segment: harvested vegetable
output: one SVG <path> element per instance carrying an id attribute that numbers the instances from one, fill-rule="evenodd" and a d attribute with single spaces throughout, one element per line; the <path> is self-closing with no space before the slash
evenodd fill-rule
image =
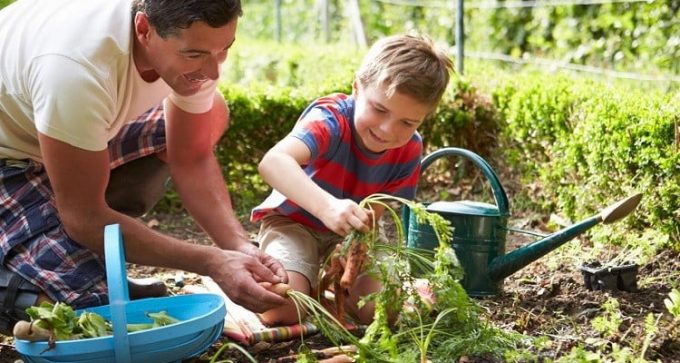
<path id="1" fill-rule="evenodd" d="M 335 251 L 331 254 L 330 263 L 330 267 L 326 269 L 318 285 L 317 296 L 323 296 L 324 292 L 328 289 L 333 281 L 343 274 L 344 269 L 343 265 L 341 261 L 341 246 L 336 244 Z"/>
<path id="2" fill-rule="evenodd" d="M 345 324 L 345 317 L 344 319 L 345 311 L 345 302 L 347 291 L 341 286 L 341 282 L 335 279 L 334 284 L 334 293 L 336 306 L 336 310 L 337 318 L 340 322 L 340 323 Z"/>
<path id="3" fill-rule="evenodd" d="M 110 322 L 97 313 L 84 311 L 78 316 L 69 305 L 62 303 L 52 304 L 44 301 L 41 305 L 27 308 L 26 312 L 31 317 L 31 321 L 20 321 L 15 324 L 13 334 L 16 339 L 32 341 L 49 341 L 49 349 L 53 348 L 56 341 L 92 338 L 112 335 L 112 327 Z M 149 313 L 145 314 L 153 321 L 149 323 L 133 324 L 126 325 L 129 332 L 145 330 L 177 323 L 179 320 L 169 315 L 164 310 L 156 313 Z"/>
<path id="4" fill-rule="evenodd" d="M 168 315 L 166 311 L 162 311 L 157 313 L 146 313 L 145 315 L 150 318 L 154 322 L 149 323 L 127 324 L 127 332 L 133 332 L 152 329 L 155 328 L 174 324 L 179 322 L 179 320 L 169 315 Z"/>
<path id="5" fill-rule="evenodd" d="M 22 320 L 16 323 L 13 330 L 13 334 L 16 339 L 20 339 L 34 342 L 35 341 L 50 341 L 54 339 L 54 336 L 52 332 L 46 329 L 40 327 L 30 322 Z"/>
<path id="6" fill-rule="evenodd" d="M 284 297 L 288 297 L 288 292 L 292 290 L 291 286 L 285 283 L 280 283 L 272 284 L 268 282 L 260 282 L 259 284 L 264 288 L 270 291 L 275 293 L 280 296 Z"/>
<path id="7" fill-rule="evenodd" d="M 349 252 L 348 250 L 344 272 L 340 281 L 341 286 L 346 289 L 351 288 L 360 272 L 367 257 L 368 245 L 359 239 L 353 239 L 350 245 Z"/>

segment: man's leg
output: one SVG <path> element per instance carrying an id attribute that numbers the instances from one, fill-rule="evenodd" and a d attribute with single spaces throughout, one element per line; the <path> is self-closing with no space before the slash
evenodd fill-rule
<path id="1" fill-rule="evenodd" d="M 103 280 L 103 265 L 99 257 L 70 239 L 61 227 L 47 175 L 42 164 L 27 160 L 0 160 L 0 229 L 4 233 L 0 233 L 0 334 L 11 335 L 14 324 L 21 319 L 28 319 L 24 309 L 46 300 L 67 302 L 75 307 L 99 305 L 106 302 L 106 286 Z"/>
<path id="2" fill-rule="evenodd" d="M 158 154 L 165 152 L 165 124 L 162 106 L 159 105 L 123 127 L 117 136 L 109 142 L 109 149 L 110 161 L 112 169 L 105 195 L 106 201 L 111 208 L 124 214 L 134 217 L 139 217 L 146 213 L 164 196 L 170 176 L 169 168 L 165 162 L 158 158 Z"/>
<path id="3" fill-rule="evenodd" d="M 109 144 L 110 158 L 112 169 L 106 192 L 106 201 L 111 208 L 132 217 L 139 217 L 151 210 L 165 194 L 170 178 L 170 171 L 168 166 L 165 162 L 165 123 L 162 106 L 161 105 L 148 111 L 132 123 L 125 126 Z M 213 127 L 211 141 L 213 147 L 217 144 L 229 125 L 229 110 L 221 93 L 215 93 L 212 111 Z"/>
<path id="4" fill-rule="evenodd" d="M 7 335 L 11 335 L 12 329 L 17 320 L 30 320 L 29 316 L 26 314 L 25 309 L 38 303 L 38 298 L 41 293 L 41 289 L 32 284 L 17 274 L 0 265 L 0 302 L 3 311 L 0 314 L 0 334 Z"/>
<path id="5" fill-rule="evenodd" d="M 165 194 L 170 177 L 169 167 L 155 155 L 148 155 L 132 161 L 112 170 L 105 195 L 107 204 L 114 210 L 133 217 L 139 217 L 150 211 Z"/>

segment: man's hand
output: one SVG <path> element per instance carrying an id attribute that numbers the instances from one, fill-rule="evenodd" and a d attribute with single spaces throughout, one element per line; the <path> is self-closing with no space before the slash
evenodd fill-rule
<path id="1" fill-rule="evenodd" d="M 267 276 L 255 276 L 257 282 L 268 282 L 275 284 L 280 282 L 284 283 L 288 283 L 288 276 L 282 264 L 278 260 L 267 254 L 251 243 L 244 243 L 236 250 L 253 257 L 260 261 L 263 265 L 269 269 L 271 273 L 268 273 Z"/>
<path id="2" fill-rule="evenodd" d="M 260 286 L 257 282 L 266 281 L 274 283 L 283 282 L 278 273 L 286 274 L 280 264 L 270 257 L 269 266 L 262 261 L 266 255 L 262 253 L 257 257 L 237 251 L 219 250 L 219 255 L 215 256 L 209 265 L 214 266 L 213 271 L 210 275 L 231 300 L 249 310 L 256 312 L 263 312 L 287 303 L 286 299 Z"/>
<path id="3" fill-rule="evenodd" d="M 370 228 L 370 224 L 372 219 L 370 210 L 363 209 L 356 203 L 349 199 L 337 199 L 332 197 L 332 202 L 328 204 L 326 208 L 321 209 L 318 217 L 324 224 L 328 228 L 332 231 L 344 237 L 353 230 L 358 230 L 366 233 Z"/>

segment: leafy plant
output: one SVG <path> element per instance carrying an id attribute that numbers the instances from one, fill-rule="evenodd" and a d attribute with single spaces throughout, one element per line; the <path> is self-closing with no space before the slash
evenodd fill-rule
<path id="1" fill-rule="evenodd" d="M 668 298 L 664 299 L 664 303 L 669 313 L 673 316 L 675 320 L 680 320 L 680 291 L 674 288 L 669 294 Z"/>
<path id="2" fill-rule="evenodd" d="M 661 317 L 661 313 L 656 320 L 653 313 L 649 313 L 645 319 L 645 338 L 641 350 L 639 359 L 643 362 L 645 354 L 651 343 L 654 337 L 658 332 L 658 327 L 659 321 Z"/>
<path id="3" fill-rule="evenodd" d="M 44 302 L 37 306 L 31 306 L 25 310 L 31 319 L 31 322 L 20 321 L 15 325 L 14 332 L 15 338 L 33 341 L 48 341 L 48 348 L 53 349 L 57 341 L 93 338 L 112 335 L 112 323 L 96 313 L 84 311 L 78 315 L 69 305 L 58 302 L 54 304 L 48 302 Z M 169 315 L 164 310 L 156 313 L 146 313 L 147 317 L 153 321 L 149 323 L 127 324 L 127 332 L 135 332 L 178 323 L 179 320 Z"/>
<path id="4" fill-rule="evenodd" d="M 601 305 L 605 313 L 595 318 L 590 322 L 593 328 L 605 337 L 610 337 L 618 334 L 619 327 L 623 321 L 622 315 L 619 306 L 618 300 L 614 298 L 610 298 Z"/>

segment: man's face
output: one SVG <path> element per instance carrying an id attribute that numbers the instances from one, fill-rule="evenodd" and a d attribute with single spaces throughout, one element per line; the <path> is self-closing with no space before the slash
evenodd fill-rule
<path id="1" fill-rule="evenodd" d="M 431 106 L 422 103 L 409 96 L 396 92 L 390 97 L 386 96 L 384 87 L 363 86 L 356 80 L 354 85 L 355 109 L 354 121 L 359 140 L 365 148 L 373 152 L 379 152 L 405 146 L 431 110 Z"/>
<path id="2" fill-rule="evenodd" d="M 208 80 L 215 80 L 219 77 L 221 64 L 226 60 L 229 49 L 235 41 L 235 35 L 237 27 L 237 18 L 229 23 L 219 28 L 214 28 L 202 22 L 194 22 L 188 29 L 180 29 L 177 34 L 168 36 L 164 39 L 160 37 L 153 27 L 149 27 L 148 33 L 145 44 L 148 64 L 174 91 L 181 95 L 190 95 L 196 93 L 204 82 Z"/>

